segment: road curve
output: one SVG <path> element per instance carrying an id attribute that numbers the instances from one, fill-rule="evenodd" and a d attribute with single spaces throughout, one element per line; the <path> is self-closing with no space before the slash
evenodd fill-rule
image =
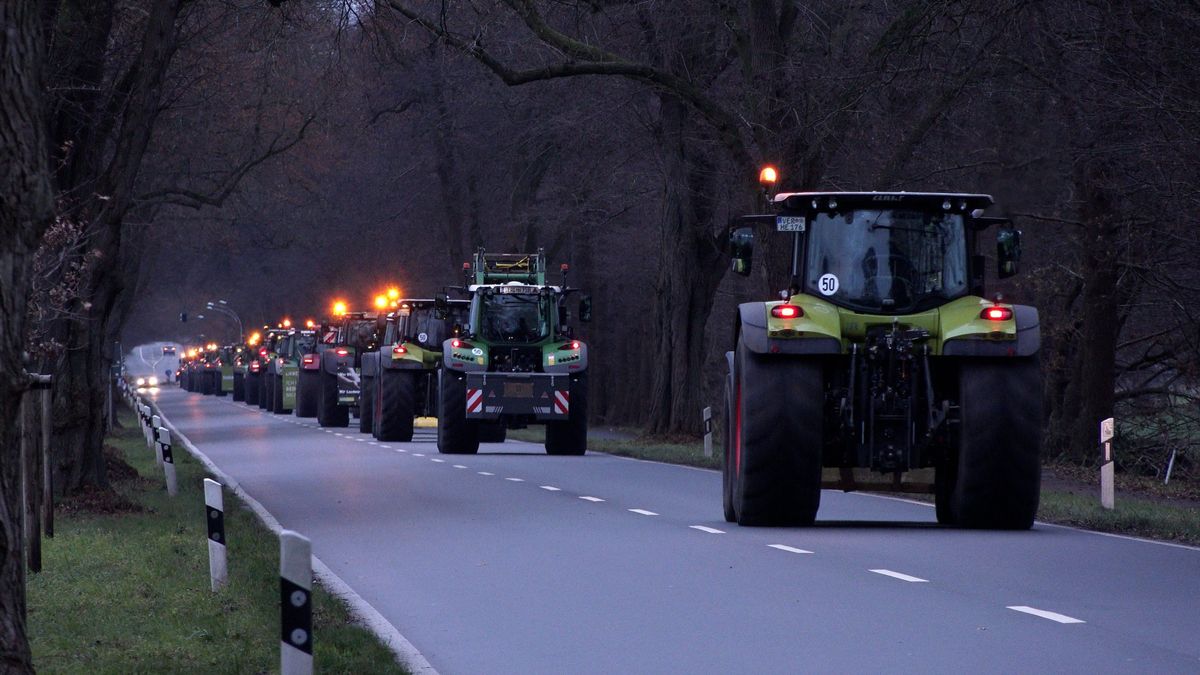
<path id="1" fill-rule="evenodd" d="M 315 554 L 396 627 L 441 673 L 889 672 L 1200 672 L 1200 550 L 1039 524 L 1029 532 L 983 532 L 938 527 L 928 505 L 867 495 L 824 492 L 818 526 L 805 529 L 736 527 L 720 517 L 720 473 L 591 453 L 584 457 L 550 457 L 526 442 L 483 445 L 478 456 L 439 455 L 429 434 L 410 443 L 379 443 L 352 428 L 321 430 L 314 421 L 269 414 L 233 401 L 165 389 L 155 398 L 170 421 L 284 525 L 312 538 Z"/>

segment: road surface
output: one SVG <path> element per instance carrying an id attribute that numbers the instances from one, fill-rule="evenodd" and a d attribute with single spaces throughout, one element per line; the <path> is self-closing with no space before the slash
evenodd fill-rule
<path id="1" fill-rule="evenodd" d="M 1081 672 L 1200 673 L 1200 551 L 1040 524 L 1028 532 L 967 531 L 938 527 L 931 506 L 870 495 L 824 492 L 816 528 L 738 528 L 721 518 L 720 473 L 591 453 L 583 457 L 548 457 L 535 445 L 518 442 L 483 446 L 477 456 L 440 455 L 429 433 L 409 443 L 380 443 L 352 428 L 321 430 L 314 420 L 269 414 L 243 404 L 168 388 L 157 394 L 158 404 L 173 424 L 283 524 L 312 538 L 315 554 L 406 636 L 441 673 Z"/>

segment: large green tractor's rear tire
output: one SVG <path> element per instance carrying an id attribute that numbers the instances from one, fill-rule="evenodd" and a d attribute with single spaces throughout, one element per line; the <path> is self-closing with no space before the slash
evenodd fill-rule
<path id="1" fill-rule="evenodd" d="M 236 402 L 240 402 L 245 400 L 245 375 L 239 372 L 234 372 L 233 379 L 232 400 Z"/>
<path id="2" fill-rule="evenodd" d="M 501 422 L 481 424 L 479 427 L 478 435 L 480 443 L 503 443 L 506 441 L 507 427 Z"/>
<path id="3" fill-rule="evenodd" d="M 732 466 L 732 505 L 739 526 L 804 526 L 813 524 L 820 504 L 824 412 L 823 372 L 820 362 L 812 358 L 754 354 L 740 340 L 735 354 L 733 406 L 735 418 L 734 449 Z"/>
<path id="4" fill-rule="evenodd" d="M 465 377 L 442 369 L 439 373 L 438 422 L 437 444 L 440 452 L 446 454 L 477 454 L 479 445 L 478 426 L 466 420 L 466 392 Z"/>
<path id="5" fill-rule="evenodd" d="M 722 484 L 723 498 L 723 509 L 725 521 L 732 523 L 738 521 L 733 503 L 733 486 L 731 462 L 733 461 L 733 435 L 736 428 L 733 403 L 734 397 L 733 375 L 730 371 L 725 377 L 724 400 L 724 438 Z"/>
<path id="6" fill-rule="evenodd" d="M 261 375 L 256 373 L 247 376 L 245 380 L 245 404 L 252 406 L 256 406 L 259 400 L 261 385 Z"/>
<path id="7" fill-rule="evenodd" d="M 330 373 L 322 369 L 318 372 L 319 384 L 319 392 L 317 418 L 320 427 L 347 427 L 349 423 L 349 408 L 338 404 L 338 382 L 336 374 Z"/>
<path id="8" fill-rule="evenodd" d="M 318 412 L 319 398 L 320 393 L 319 388 L 320 384 L 318 374 L 313 371 L 301 369 L 298 375 L 295 413 L 297 417 L 306 418 L 316 417 Z"/>
<path id="9" fill-rule="evenodd" d="M 359 417 L 359 429 L 360 433 L 371 433 L 373 428 L 375 383 L 375 377 L 361 377 L 360 382 Z"/>
<path id="10" fill-rule="evenodd" d="M 1036 356 L 1029 358 L 990 359 L 965 360 L 960 367 L 960 419 L 957 473 L 950 505 L 953 522 L 964 527 L 998 529 L 1030 529 L 1038 509 L 1040 492 L 1042 424 L 1042 386 L 1039 362 Z"/>
<path id="11" fill-rule="evenodd" d="M 414 433 L 414 422 L 417 388 L 417 381 L 420 371 L 389 369 L 385 368 L 380 370 L 378 417 L 376 421 L 376 436 L 379 440 L 387 442 L 407 442 L 412 440 Z"/>
<path id="12" fill-rule="evenodd" d="M 550 422 L 546 424 L 545 439 L 546 454 L 579 456 L 585 454 L 587 447 L 587 372 L 572 375 L 569 392 L 568 420 L 561 422 Z"/>
<path id="13" fill-rule="evenodd" d="M 272 389 L 273 378 L 268 372 L 264 371 L 260 373 L 260 384 L 259 395 L 257 405 L 260 409 L 267 410 L 269 403 L 272 399 L 273 394 Z"/>

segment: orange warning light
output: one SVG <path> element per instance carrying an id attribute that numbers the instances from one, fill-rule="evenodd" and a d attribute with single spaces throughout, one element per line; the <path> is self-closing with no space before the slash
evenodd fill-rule
<path id="1" fill-rule="evenodd" d="M 778 181 L 778 170 L 774 167 L 769 165 L 763 167 L 760 172 L 759 178 L 759 182 L 765 186 L 772 186 Z"/>

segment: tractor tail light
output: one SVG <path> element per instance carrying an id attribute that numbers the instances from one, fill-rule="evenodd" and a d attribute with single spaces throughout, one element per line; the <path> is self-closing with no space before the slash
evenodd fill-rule
<path id="1" fill-rule="evenodd" d="M 258 372 L 260 368 L 260 363 L 256 360 L 251 362 L 249 367 L 251 372 Z"/>
<path id="2" fill-rule="evenodd" d="M 804 316 L 803 308 L 795 305 L 785 304 L 776 306 L 771 309 L 771 315 L 776 318 L 787 319 L 794 319 Z"/>
<path id="3" fill-rule="evenodd" d="M 402 355 L 407 353 L 407 348 L 402 344 L 396 344 L 392 349 L 393 354 Z"/>
<path id="4" fill-rule="evenodd" d="M 457 339 L 453 339 L 451 342 L 451 347 L 458 349 L 470 349 L 473 347 L 470 343 Z"/>
<path id="5" fill-rule="evenodd" d="M 997 306 L 993 306 L 984 309 L 981 313 L 981 318 L 992 321 L 1005 321 L 1010 320 L 1013 316 L 1013 310 L 1007 307 Z"/>
<path id="6" fill-rule="evenodd" d="M 348 349 L 344 348 L 336 348 L 335 353 L 339 356 L 347 356 L 349 352 L 348 353 Z"/>
<path id="7" fill-rule="evenodd" d="M 580 341 L 571 341 L 573 342 L 566 343 L 560 346 L 558 350 L 579 350 L 582 345 Z"/>
<path id="8" fill-rule="evenodd" d="M 315 364 L 316 360 L 316 356 L 312 354 L 308 354 L 303 356 L 302 361 L 303 365 L 307 366 Z"/>
<path id="9" fill-rule="evenodd" d="M 259 355 L 264 358 L 267 356 L 267 349 L 264 347 L 259 350 Z"/>

